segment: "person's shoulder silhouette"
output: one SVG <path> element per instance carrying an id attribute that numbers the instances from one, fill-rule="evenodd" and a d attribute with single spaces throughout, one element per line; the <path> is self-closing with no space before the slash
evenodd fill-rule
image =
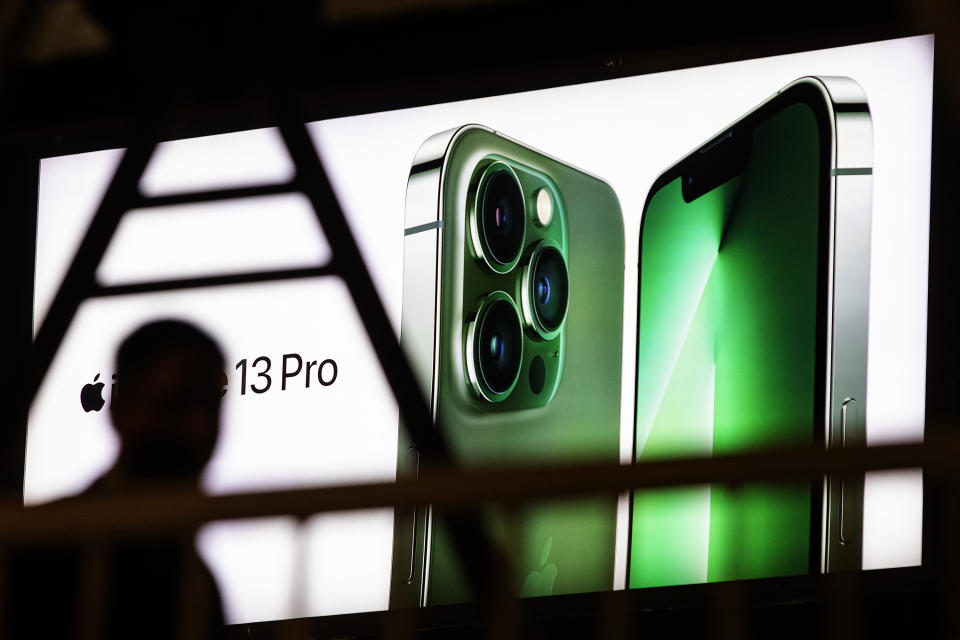
<path id="1" fill-rule="evenodd" d="M 222 606 L 215 582 L 194 548 L 194 531 L 110 539 L 98 546 L 68 545 L 19 550 L 10 556 L 7 586 L 6 637 L 75 634 L 88 613 L 80 609 L 81 590 L 90 587 L 90 571 L 84 571 L 84 563 L 98 562 L 107 569 L 95 583 L 103 591 L 97 624 L 104 638 L 170 638 L 178 634 L 184 624 L 208 637 L 221 634 L 223 622 Z M 200 474 L 214 452 L 220 428 L 220 408 L 225 379 L 223 354 L 214 340 L 194 325 L 178 320 L 159 320 L 138 328 L 121 343 L 116 356 L 117 392 L 110 405 L 111 418 L 121 446 L 114 466 L 74 500 L 160 486 L 199 489 Z"/>

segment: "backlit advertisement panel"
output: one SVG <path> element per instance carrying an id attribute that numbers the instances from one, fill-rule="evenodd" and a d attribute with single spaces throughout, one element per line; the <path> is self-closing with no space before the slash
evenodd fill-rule
<path id="1" fill-rule="evenodd" d="M 391 321 L 455 453 L 465 465 L 575 461 L 631 461 L 791 444 L 885 443 L 922 440 L 926 338 L 933 36 L 922 36 L 321 121 L 308 126 Z M 221 440 L 203 478 L 204 490 L 216 494 L 393 479 L 416 471 L 417 455 L 399 425 L 397 407 L 344 284 L 337 277 L 102 298 L 83 303 L 30 411 L 26 455 L 25 502 L 38 504 L 81 492 L 110 467 L 118 447 L 106 409 L 123 382 L 113 379 L 113 355 L 122 337 L 150 318 L 175 316 L 195 322 L 220 340 L 228 362 Z M 542 505 L 484 516 L 512 560 L 516 593 L 531 596 L 836 570 L 917 565 L 920 561 L 922 489 L 919 471 L 869 473 L 861 486 L 749 487 L 737 494 L 712 486 Z M 217 578 L 229 622 L 235 623 L 461 601 L 463 577 L 431 513 L 376 511 L 314 516 L 303 523 L 281 518 L 210 524 L 198 534 L 197 547 Z M 306 198 L 297 194 L 132 211 L 124 218 L 96 274 L 104 284 L 323 264 L 332 253 Z M 34 327 L 39 327 L 122 152 L 109 149 L 43 159 L 40 172 Z M 290 180 L 294 168 L 276 130 L 262 129 L 162 143 L 140 183 L 145 196 Z"/>

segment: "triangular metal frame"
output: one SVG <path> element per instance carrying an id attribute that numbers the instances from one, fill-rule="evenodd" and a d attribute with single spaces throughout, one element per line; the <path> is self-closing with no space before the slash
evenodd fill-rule
<path id="1" fill-rule="evenodd" d="M 22 391 L 18 396 L 26 405 L 21 415 L 26 415 L 81 304 L 88 298 L 322 276 L 339 276 L 344 280 L 399 407 L 400 415 L 421 455 L 423 471 L 454 465 L 450 451 L 439 427 L 434 425 L 428 405 L 416 383 L 410 364 L 404 355 L 304 122 L 285 114 L 277 126 L 295 167 L 295 178 L 286 183 L 147 197 L 140 192 L 139 182 L 160 140 L 159 117 L 149 121 L 153 126 L 140 129 L 136 140 L 126 149 L 32 345 Z M 292 192 L 300 192 L 308 198 L 333 254 L 328 264 L 307 268 L 252 272 L 194 278 L 153 281 L 105 287 L 96 281 L 96 271 L 123 216 L 132 209 L 214 201 Z M 466 575 L 479 600 L 487 600 L 498 593 L 503 575 L 497 575 L 498 562 L 478 514 L 465 512 L 449 520 L 448 526 Z"/>

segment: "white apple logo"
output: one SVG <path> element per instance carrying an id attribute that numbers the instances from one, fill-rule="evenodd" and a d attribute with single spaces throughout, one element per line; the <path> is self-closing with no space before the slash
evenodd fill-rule
<path id="1" fill-rule="evenodd" d="M 525 579 L 520 591 L 520 596 L 524 597 L 547 596 L 552 595 L 554 585 L 558 572 L 557 566 L 553 563 L 547 564 L 552 545 L 552 536 L 549 536 L 546 541 L 540 559 L 540 569 L 531 571 Z"/>

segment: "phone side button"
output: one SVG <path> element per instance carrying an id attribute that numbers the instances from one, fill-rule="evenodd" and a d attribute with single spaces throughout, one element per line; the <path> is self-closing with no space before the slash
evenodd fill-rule
<path id="1" fill-rule="evenodd" d="M 401 518 L 400 531 L 407 531 L 410 538 L 409 543 L 409 554 L 404 554 L 401 570 L 402 581 L 406 584 L 414 583 L 417 532 L 417 507 L 406 507 L 401 512 Z M 419 471 L 419 453 L 415 446 L 411 446 L 405 451 L 402 479 L 417 479 Z"/>
<path id="2" fill-rule="evenodd" d="M 851 535 L 853 526 L 852 513 L 847 507 L 848 498 L 847 494 L 851 487 L 851 483 L 846 482 L 846 478 L 841 476 L 839 496 L 839 519 L 840 523 L 838 534 L 840 543 L 845 545 L 852 540 Z M 848 436 L 848 431 L 855 431 L 857 422 L 857 414 L 859 406 L 856 400 L 848 397 L 844 399 L 841 408 L 840 431 L 840 448 L 845 448 L 850 440 Z"/>

